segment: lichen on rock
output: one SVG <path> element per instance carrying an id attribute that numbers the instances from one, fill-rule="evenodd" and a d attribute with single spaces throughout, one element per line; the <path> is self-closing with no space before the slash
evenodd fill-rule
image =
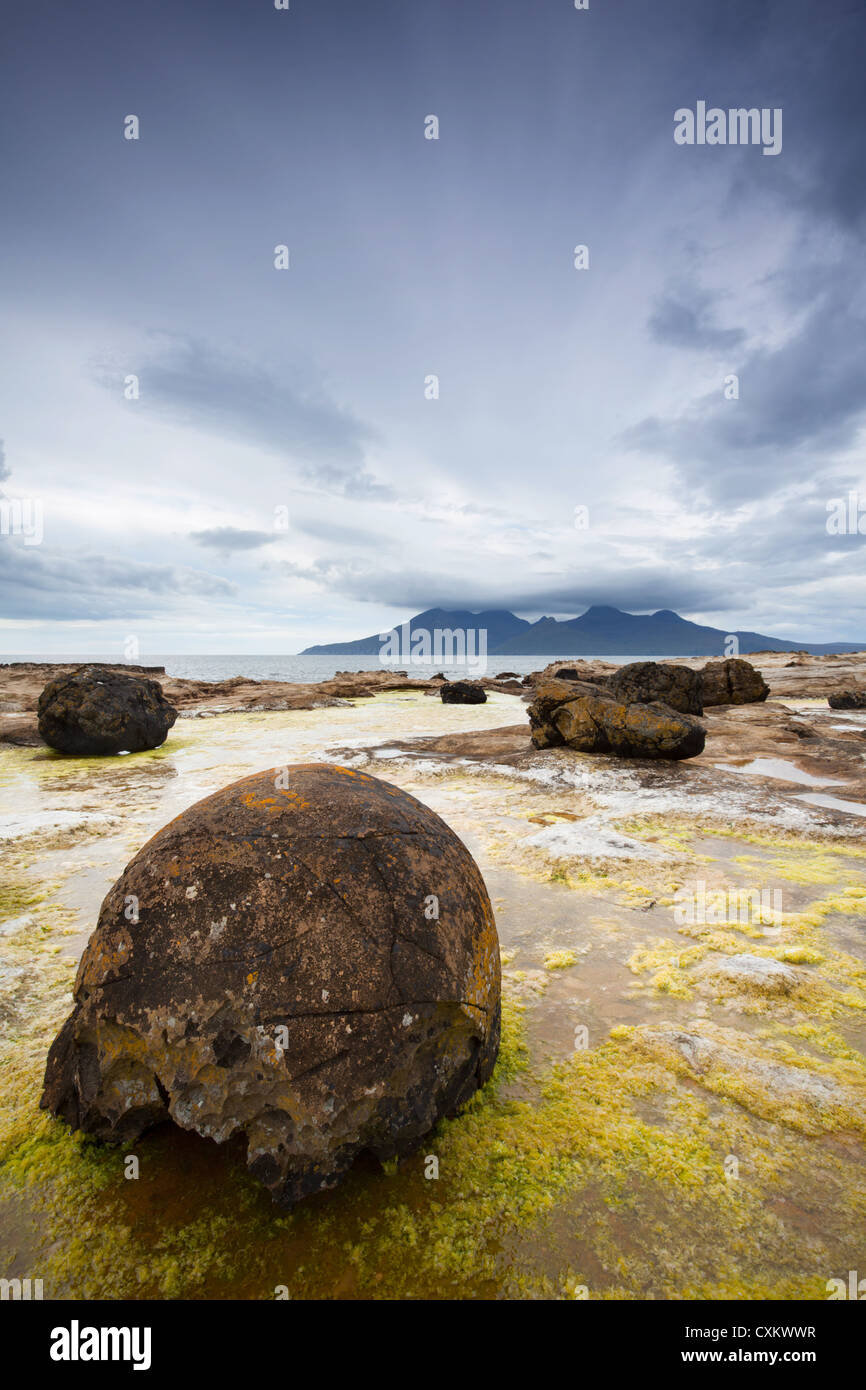
<path id="1" fill-rule="evenodd" d="M 363 1150 L 384 1159 L 413 1150 L 441 1116 L 457 1111 L 492 1072 L 499 1040 L 500 965 L 496 929 L 484 883 L 468 851 L 439 817 L 403 791 L 366 774 L 338 766 L 302 765 L 246 777 L 188 809 L 144 846 L 106 897 L 98 925 L 82 958 L 75 989 L 76 1007 L 51 1046 L 42 1104 L 72 1125 L 109 1142 L 128 1143 L 165 1118 L 218 1142 L 243 1135 L 250 1169 L 283 1204 L 334 1184 Z"/>

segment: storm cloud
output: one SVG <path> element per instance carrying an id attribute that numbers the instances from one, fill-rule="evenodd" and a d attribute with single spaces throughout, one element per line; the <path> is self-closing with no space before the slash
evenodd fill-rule
<path id="1" fill-rule="evenodd" d="M 285 651 L 382 629 L 425 607 L 509 607 L 529 618 L 610 604 L 637 612 L 666 607 L 715 624 L 813 640 L 866 639 L 863 536 L 827 531 L 828 505 L 841 496 L 866 500 L 863 442 L 866 423 L 866 15 L 854 1 L 736 0 L 717 8 L 682 0 L 624 0 L 615 6 L 526 5 L 519 0 L 442 1 L 434 12 L 394 0 L 271 9 L 216 0 L 155 1 L 140 11 L 98 0 L 81 11 L 36 3 L 11 13 L 0 112 L 6 200 L 3 267 L 4 489 L 45 514 L 45 541 L 0 535 L 6 650 L 88 646 L 133 624 L 157 651 Z M 773 159 L 751 145 L 677 146 L 673 113 L 697 103 L 783 111 L 784 147 Z M 123 139 L 127 113 L 140 117 L 140 140 Z M 429 113 L 439 117 L 439 139 L 424 138 Z M 279 245 L 290 247 L 288 269 L 274 262 Z M 588 269 L 576 266 L 575 247 L 587 246 Z"/>

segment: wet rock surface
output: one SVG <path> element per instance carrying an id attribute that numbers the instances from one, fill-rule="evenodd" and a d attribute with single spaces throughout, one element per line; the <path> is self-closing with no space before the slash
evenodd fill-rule
<path id="1" fill-rule="evenodd" d="M 43 689 L 38 701 L 38 732 L 43 740 L 57 750 L 67 754 L 107 756 L 123 752 L 137 752 L 161 746 L 177 717 L 177 711 L 169 704 L 158 681 L 100 666 L 91 666 L 52 680 Z"/>
<path id="2" fill-rule="evenodd" d="M 634 1029 L 634 1042 L 641 1051 L 684 1065 L 688 1073 L 718 1092 L 735 1095 L 756 1112 L 780 1120 L 808 1133 L 856 1126 L 862 1130 L 866 1125 L 866 1092 L 859 1086 L 855 1088 L 768 1055 L 759 1055 L 737 1030 L 707 1024 L 701 1029 L 680 1029 L 664 1023 Z"/>
<path id="3" fill-rule="evenodd" d="M 50 1049 L 41 1104 L 71 1125 L 112 1143 L 128 1143 L 164 1119 L 220 1142 L 243 1135 L 249 1168 L 284 1205 L 337 1182 L 363 1150 L 385 1159 L 412 1151 L 442 1116 L 454 1113 L 492 1072 L 499 1042 L 500 970 L 495 922 L 481 875 L 461 841 L 435 813 L 393 785 L 347 768 L 308 764 L 248 776 L 187 809 L 144 846 L 108 894 L 77 974 L 74 1009 Z"/>
<path id="4" fill-rule="evenodd" d="M 750 953 L 741 953 L 723 957 L 705 966 L 703 972 L 708 978 L 721 980 L 747 992 L 754 991 L 764 994 L 788 994 L 798 983 L 798 976 L 796 971 L 784 963 L 765 956 L 760 956 Z"/>

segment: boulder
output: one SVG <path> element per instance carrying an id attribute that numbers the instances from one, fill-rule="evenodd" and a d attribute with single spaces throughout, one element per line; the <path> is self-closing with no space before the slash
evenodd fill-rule
<path id="1" fill-rule="evenodd" d="M 760 671 L 743 658 L 729 658 L 723 661 L 707 663 L 699 673 L 701 699 L 704 706 L 723 705 L 736 705 L 764 701 L 771 692 Z"/>
<path id="2" fill-rule="evenodd" d="M 536 687 L 532 701 L 528 707 L 531 722 L 545 723 L 550 720 L 555 709 L 561 705 L 584 695 L 610 699 L 612 697 L 605 686 L 579 681 L 549 680 Z"/>
<path id="3" fill-rule="evenodd" d="M 164 742 L 178 712 L 166 700 L 159 682 L 105 667 L 91 665 L 57 677 L 45 686 L 38 700 L 38 726 L 41 737 L 52 747 L 61 752 L 79 755 L 112 755 L 122 751 L 135 752 L 156 748 Z"/>
<path id="4" fill-rule="evenodd" d="M 167 1120 L 218 1142 L 243 1137 L 249 1168 L 283 1205 L 335 1184 L 363 1151 L 384 1160 L 415 1149 L 441 1117 L 455 1112 L 490 1077 L 500 1041 L 500 962 L 495 921 L 481 874 L 463 843 L 437 815 L 405 792 L 357 770 L 331 765 L 297 765 L 245 777 L 187 809 L 143 846 L 108 894 L 77 973 L 74 1008 L 50 1049 L 41 1104 L 74 1128 L 126 1146 L 151 1126 Z"/>
<path id="5" fill-rule="evenodd" d="M 828 696 L 828 705 L 834 709 L 866 709 L 866 689 L 846 689 L 835 692 Z"/>
<path id="6" fill-rule="evenodd" d="M 443 703 L 466 704 L 478 704 L 486 702 L 487 698 L 486 692 L 480 683 L 466 680 L 449 681 L 440 688 L 441 699 Z"/>
<path id="7" fill-rule="evenodd" d="M 699 755 L 704 747 L 706 734 L 703 725 L 690 715 L 678 712 L 659 702 L 627 704 L 614 699 L 584 696 L 556 708 L 553 721 L 562 739 L 569 747 L 583 752 L 610 753 L 625 757 L 678 760 Z"/>
<path id="8" fill-rule="evenodd" d="M 552 679 L 537 686 L 528 709 L 532 740 L 536 747 L 541 748 L 562 744 L 564 740 L 552 718 L 557 708 L 584 695 L 599 698 L 611 698 L 605 687 L 583 682 L 576 682 Z"/>
<path id="9" fill-rule="evenodd" d="M 661 702 L 671 709 L 684 713 L 700 716 L 703 712 L 700 677 L 698 673 L 687 667 L 674 664 L 663 664 L 650 661 L 626 664 L 607 680 L 606 685 L 616 699 L 628 704 Z"/>

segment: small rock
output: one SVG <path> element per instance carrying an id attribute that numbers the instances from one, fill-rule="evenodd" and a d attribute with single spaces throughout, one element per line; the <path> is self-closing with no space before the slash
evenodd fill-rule
<path id="1" fill-rule="evenodd" d="M 787 965 L 772 958 L 748 953 L 740 953 L 712 963 L 705 967 L 704 973 L 710 977 L 721 977 L 746 990 L 755 990 L 768 994 L 786 994 L 797 985 L 799 978 L 797 972 Z"/>
<path id="2" fill-rule="evenodd" d="M 835 692 L 828 697 L 828 705 L 834 709 L 866 709 L 866 689 L 856 689 L 850 688 Z"/>
<path id="3" fill-rule="evenodd" d="M 464 680 L 450 681 L 442 685 L 440 693 L 442 703 L 467 704 L 478 704 L 486 702 L 487 698 L 486 692 L 480 683 Z"/>

